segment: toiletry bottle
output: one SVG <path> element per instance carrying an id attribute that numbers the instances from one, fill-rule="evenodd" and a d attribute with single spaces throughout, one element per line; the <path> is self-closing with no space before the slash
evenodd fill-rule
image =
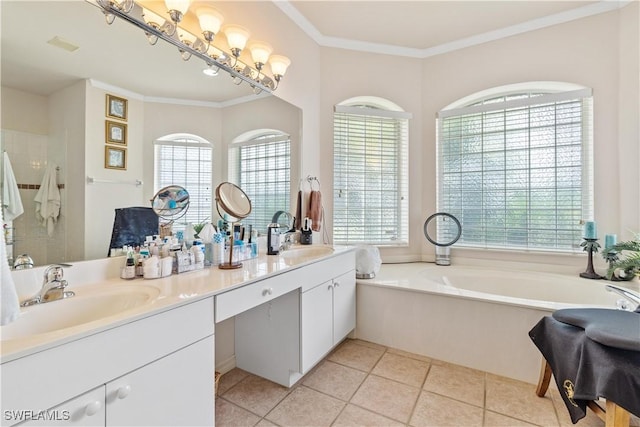
<path id="1" fill-rule="evenodd" d="M 268 225 L 267 242 L 267 255 L 278 255 L 280 246 L 280 225 L 276 223 L 272 223 Z"/>

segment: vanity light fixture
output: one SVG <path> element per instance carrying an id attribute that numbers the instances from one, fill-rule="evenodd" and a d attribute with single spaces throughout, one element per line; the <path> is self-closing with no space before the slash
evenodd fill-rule
<path id="1" fill-rule="evenodd" d="M 220 69 L 230 74 L 236 84 L 248 83 L 257 94 L 263 91 L 272 92 L 276 90 L 291 61 L 282 55 L 271 55 L 273 49 L 267 42 L 249 41 L 250 31 L 239 25 L 222 25 L 224 18 L 214 7 L 200 5 L 194 11 L 201 30 L 198 36 L 180 24 L 188 12 L 192 0 L 165 0 L 168 18 L 163 18 L 163 13 L 151 11 L 134 0 L 87 0 L 98 5 L 104 14 L 108 25 L 117 17 L 143 30 L 150 44 L 154 46 L 159 38 L 177 47 L 183 60 L 188 60 L 192 57 L 196 57 L 204 61 L 208 67 L 202 71 L 208 75 L 216 75 Z M 212 44 L 220 31 L 226 36 L 229 53 Z M 265 66 L 269 62 L 273 76 L 265 75 Z M 250 55 L 241 55 L 247 45 Z M 251 57 L 250 61 L 244 62 L 241 56 Z"/>

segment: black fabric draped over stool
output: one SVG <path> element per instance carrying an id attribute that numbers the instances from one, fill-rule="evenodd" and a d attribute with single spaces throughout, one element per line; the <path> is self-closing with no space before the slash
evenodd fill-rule
<path id="1" fill-rule="evenodd" d="M 529 336 L 545 358 L 553 373 L 558 389 L 567 408 L 573 423 L 585 417 L 588 403 L 601 397 L 609 400 L 633 414 L 640 416 L 640 313 L 624 312 L 618 310 L 598 309 L 567 309 L 556 311 L 553 315 L 542 318 L 529 332 Z"/>

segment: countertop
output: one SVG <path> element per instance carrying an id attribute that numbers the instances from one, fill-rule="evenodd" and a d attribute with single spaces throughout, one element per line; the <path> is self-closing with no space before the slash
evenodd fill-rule
<path id="1" fill-rule="evenodd" d="M 53 331 L 2 341 L 0 363 L 4 363 L 112 328 L 149 316 L 222 293 L 326 259 L 341 255 L 356 248 L 347 246 L 329 246 L 331 252 L 322 255 L 314 254 L 290 256 L 261 254 L 256 258 L 244 261 L 242 268 L 234 270 L 224 270 L 214 266 L 157 279 L 147 280 L 140 278 L 129 280 L 111 277 L 106 277 L 96 283 L 86 284 L 70 281 L 67 290 L 76 291 L 78 297 L 106 290 L 113 290 L 117 287 L 130 287 L 138 285 L 154 288 L 154 293 L 158 294 L 152 301 L 100 319 Z M 33 310 L 46 310 L 50 304 L 65 304 L 63 300 L 23 308 L 21 317 L 12 324 L 0 327 L 0 337 L 14 325 L 16 325 Z"/>

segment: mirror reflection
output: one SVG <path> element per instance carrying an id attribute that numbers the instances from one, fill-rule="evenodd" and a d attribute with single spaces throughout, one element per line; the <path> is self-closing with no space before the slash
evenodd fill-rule
<path id="1" fill-rule="evenodd" d="M 269 198 L 258 184 L 265 180 L 254 173 L 248 186 L 241 182 L 240 172 L 256 144 L 288 141 L 288 168 L 285 176 L 278 178 L 278 206 L 255 207 L 249 220 L 258 226 L 260 216 L 270 217 L 276 209 L 288 209 L 291 182 L 297 183 L 299 156 L 298 148 L 301 110 L 273 96 L 255 96 L 248 85 L 235 86 L 230 76 L 209 77 L 202 73 L 202 63 L 182 60 L 172 46 L 151 46 L 137 29 L 123 23 L 105 24 L 103 14 L 93 5 L 85 1 L 41 2 L 1 2 L 2 81 L 2 115 L 0 149 L 10 158 L 25 211 L 4 229 L 13 258 L 26 252 L 37 265 L 103 258 L 110 241 L 116 210 L 129 207 L 151 207 L 150 201 L 160 188 L 172 184 L 183 186 L 191 195 L 188 212 L 178 222 L 183 226 L 218 220 L 213 204 L 215 182 L 236 181 L 254 201 Z M 48 166 L 55 166 L 56 184 L 60 191 L 60 214 L 51 234 L 35 220 L 35 196 Z M 197 184 L 190 181 L 192 169 L 175 154 L 182 148 L 186 154 L 195 145 L 193 141 L 209 143 L 209 155 L 200 164 L 208 163 L 208 175 Z M 158 172 L 161 147 L 171 147 L 176 174 L 168 180 Z M 126 117 L 108 117 L 106 106 L 107 94 L 126 101 Z M 273 157 L 256 160 L 273 169 Z M 240 7 L 225 1 L 221 8 Z M 108 121 L 116 133 L 107 132 Z"/>

